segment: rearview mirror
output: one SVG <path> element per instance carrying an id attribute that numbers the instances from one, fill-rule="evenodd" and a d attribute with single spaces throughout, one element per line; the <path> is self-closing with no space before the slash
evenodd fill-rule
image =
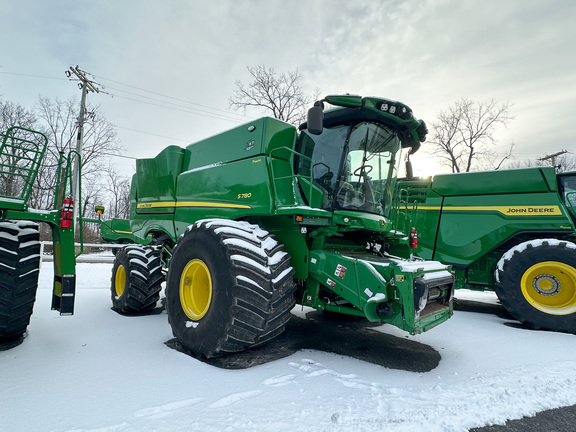
<path id="1" fill-rule="evenodd" d="M 322 133 L 323 129 L 323 110 L 324 106 L 322 101 L 315 102 L 313 107 L 308 110 L 307 121 L 307 129 L 311 134 L 318 135 Z"/>

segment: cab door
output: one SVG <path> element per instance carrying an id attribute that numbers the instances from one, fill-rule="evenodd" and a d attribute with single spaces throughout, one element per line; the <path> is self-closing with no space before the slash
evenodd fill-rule
<path id="1" fill-rule="evenodd" d="M 573 173 L 562 174 L 558 176 L 559 192 L 561 197 L 564 202 L 566 207 L 570 214 L 572 220 L 576 225 L 576 172 L 571 172 Z"/>

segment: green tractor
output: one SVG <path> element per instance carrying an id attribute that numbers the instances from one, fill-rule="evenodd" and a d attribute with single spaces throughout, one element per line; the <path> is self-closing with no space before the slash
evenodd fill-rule
<path id="1" fill-rule="evenodd" d="M 434 259 L 452 265 L 457 279 L 457 288 L 495 291 L 501 303 L 512 316 L 532 328 L 576 333 L 576 176 L 576 172 L 557 174 L 552 166 L 523 169 L 437 175 L 433 178 L 398 181 L 397 189 L 397 203 L 394 217 L 401 229 L 418 228 L 418 255 L 426 259 Z"/>
<path id="2" fill-rule="evenodd" d="M 39 132 L 19 127 L 12 127 L 4 134 L 0 134 L 0 336 L 0 348 L 15 346 L 22 341 L 31 317 L 37 289 L 40 264 L 40 247 L 38 223 L 46 223 L 51 227 L 52 233 L 54 261 L 54 273 L 52 309 L 59 311 L 61 315 L 72 315 L 74 311 L 76 249 L 74 241 L 73 205 L 74 187 L 72 178 L 74 151 L 67 156 L 61 155 L 57 170 L 58 176 L 53 210 L 43 211 L 30 209 L 28 203 L 37 174 L 48 143 L 46 136 Z"/>
<path id="3" fill-rule="evenodd" d="M 183 347 L 196 355 L 210 357 L 241 351 L 268 342 L 283 331 L 295 302 L 322 311 L 363 317 L 371 322 L 388 323 L 415 335 L 446 321 L 452 314 L 453 276 L 448 265 L 412 258 L 410 235 L 395 228 L 390 218 L 401 149 L 418 150 L 427 132 L 424 122 L 415 119 L 409 106 L 386 99 L 346 95 L 326 97 L 309 111 L 308 122 L 297 128 L 274 118 L 262 118 L 183 148 L 170 145 L 154 158 L 137 160 L 131 187 L 130 232 L 141 241 L 152 238 L 150 245 L 132 244 L 117 252 L 113 268 L 111 293 L 113 308 L 121 314 L 141 313 L 153 309 L 159 298 L 162 281 L 166 278 L 166 304 L 170 326 Z M 323 101 L 335 106 L 324 112 Z"/>

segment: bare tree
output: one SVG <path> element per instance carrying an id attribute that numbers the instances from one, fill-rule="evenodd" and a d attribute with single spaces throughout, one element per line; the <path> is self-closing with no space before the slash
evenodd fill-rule
<path id="1" fill-rule="evenodd" d="M 107 176 L 108 180 L 105 189 L 109 197 L 109 201 L 110 217 L 115 218 L 122 218 L 126 219 L 129 218 L 130 212 L 130 191 L 131 183 L 130 179 L 122 176 L 110 165 L 107 170 Z"/>
<path id="2" fill-rule="evenodd" d="M 491 165 L 492 170 L 500 168 L 503 162 L 512 157 L 513 142 L 503 156 L 497 156 L 499 152 L 495 152 L 496 142 L 494 137 L 496 129 L 501 126 L 506 126 L 514 117 L 509 114 L 510 105 L 508 102 L 500 105 L 493 100 L 486 102 L 476 102 L 462 98 L 446 110 L 441 112 L 436 121 L 431 126 L 432 132 L 428 141 L 433 145 L 432 153 L 440 158 L 442 163 L 450 167 L 453 172 L 468 172 L 480 165 Z"/>
<path id="3" fill-rule="evenodd" d="M 576 155 L 572 154 L 564 154 L 560 156 L 559 156 L 557 160 L 556 161 L 556 165 L 558 165 L 558 171 L 560 172 L 575 171 L 576 169 Z"/>
<path id="4" fill-rule="evenodd" d="M 246 112 L 249 107 L 261 108 L 272 113 L 275 118 L 297 125 L 303 121 L 308 108 L 319 92 L 309 97 L 305 96 L 300 83 L 302 76 L 298 70 L 290 71 L 279 75 L 271 68 L 263 66 L 246 67 L 253 80 L 247 85 L 237 80 L 234 96 L 229 99 L 229 107 Z"/>
<path id="5" fill-rule="evenodd" d="M 533 159 L 520 161 L 516 161 L 509 163 L 506 167 L 511 169 L 518 168 L 554 166 L 558 172 L 576 171 L 576 155 L 569 152 L 559 155 L 554 158 L 546 158 L 546 160 L 540 159 Z"/>
<path id="6" fill-rule="evenodd" d="M 54 100 L 44 97 L 40 97 L 37 108 L 39 117 L 45 122 L 49 145 L 49 149 L 45 157 L 38 177 L 39 181 L 38 192 L 35 197 L 36 201 L 34 205 L 38 208 L 49 208 L 53 200 L 52 193 L 55 189 L 58 173 L 56 168 L 60 157 L 75 148 L 78 129 L 78 119 L 79 103 L 73 98 L 67 101 Z M 88 113 L 84 125 L 81 169 L 83 180 L 91 176 L 105 173 L 107 168 L 107 160 L 110 155 L 120 154 L 122 150 L 117 141 L 115 129 L 104 117 L 98 108 L 88 106 Z M 86 186 L 95 185 L 97 183 L 87 181 Z M 88 204 L 84 199 L 83 208 Z M 89 191 L 85 187 L 84 194 Z M 89 195 L 96 194 L 92 190 Z"/>
<path id="7" fill-rule="evenodd" d="M 88 174 L 83 174 L 81 187 L 82 189 L 81 206 L 80 210 L 82 217 L 92 217 L 96 215 L 90 213 L 94 208 L 95 205 L 101 204 L 104 198 L 106 186 L 101 176 L 101 173 L 90 173 Z"/>

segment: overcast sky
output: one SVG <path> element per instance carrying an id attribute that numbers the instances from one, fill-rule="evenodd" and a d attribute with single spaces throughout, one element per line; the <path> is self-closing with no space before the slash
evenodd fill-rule
<path id="1" fill-rule="evenodd" d="M 3 98 L 32 109 L 40 95 L 64 100 L 81 95 L 75 83 L 68 81 L 63 72 L 73 64 L 92 74 L 108 94 L 89 94 L 89 103 L 100 106 L 109 121 L 117 126 L 118 135 L 129 156 L 152 157 L 168 145 L 185 145 L 260 116 L 262 112 L 226 113 L 236 81 L 249 82 L 246 66 L 264 65 L 282 73 L 297 69 L 302 73 L 304 86 L 310 94 L 318 87 L 323 95 L 346 92 L 400 100 L 413 108 L 415 115 L 431 123 L 438 113 L 462 97 L 511 103 L 515 120 L 496 134 L 503 151 L 514 141 L 517 159 L 532 159 L 564 149 L 576 153 L 576 142 L 573 136 L 576 106 L 576 1 L 572 0 L 253 0 L 148 0 L 0 0 L 0 93 Z"/>

